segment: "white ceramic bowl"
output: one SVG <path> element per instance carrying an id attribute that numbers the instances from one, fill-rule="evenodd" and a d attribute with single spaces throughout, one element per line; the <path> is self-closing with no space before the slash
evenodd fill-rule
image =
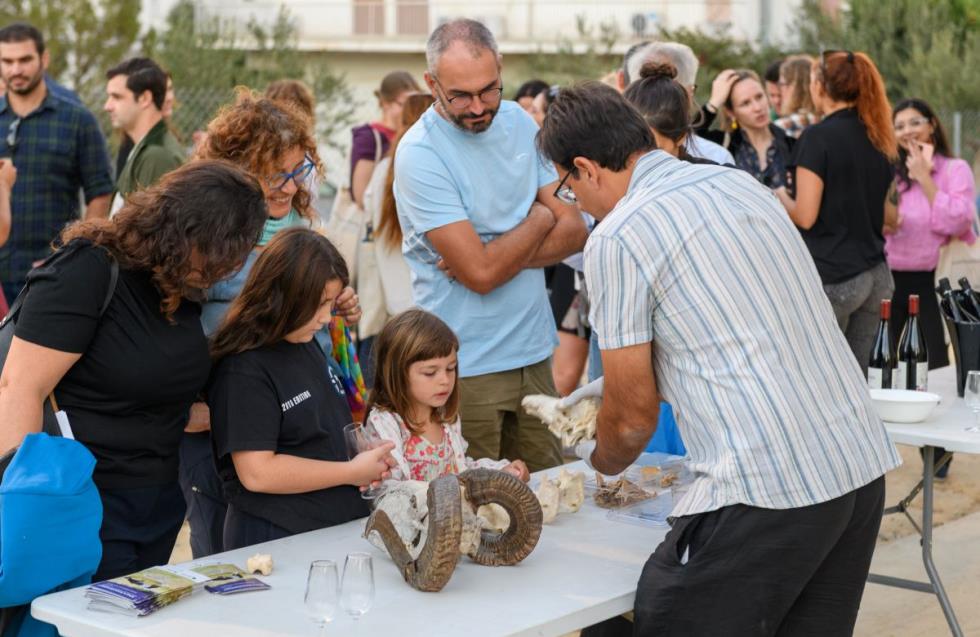
<path id="1" fill-rule="evenodd" d="M 872 400 L 878 413 L 882 420 L 895 423 L 916 423 L 925 420 L 942 398 L 935 393 L 906 390 L 890 389 L 872 389 L 870 392 Z"/>

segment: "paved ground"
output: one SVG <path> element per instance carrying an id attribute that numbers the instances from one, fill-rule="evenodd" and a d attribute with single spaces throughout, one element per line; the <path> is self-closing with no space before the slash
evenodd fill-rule
<path id="1" fill-rule="evenodd" d="M 956 455 L 948 480 L 936 486 L 935 513 L 940 526 L 935 532 L 935 559 L 965 634 L 980 636 L 980 504 L 980 456 Z M 872 584 L 867 585 L 855 632 L 858 637 L 937 637 L 950 633 L 935 596 Z M 920 554 L 919 539 L 910 523 L 902 515 L 891 515 L 883 520 L 872 570 L 882 574 L 925 580 Z M 921 475 L 921 461 L 915 448 L 899 446 L 905 464 L 887 476 L 887 504 L 892 505 L 912 488 Z M 178 540 L 171 560 L 175 562 L 190 560 L 186 524 Z M 921 496 L 912 506 L 913 515 L 921 517 Z"/>

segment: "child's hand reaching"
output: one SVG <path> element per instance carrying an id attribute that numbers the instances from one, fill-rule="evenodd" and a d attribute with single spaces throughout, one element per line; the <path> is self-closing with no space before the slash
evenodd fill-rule
<path id="1" fill-rule="evenodd" d="M 525 482 L 529 481 L 529 471 L 525 463 L 520 460 L 515 460 L 509 464 L 503 467 L 502 471 L 512 475 Z"/>
<path id="2" fill-rule="evenodd" d="M 363 488 L 371 486 L 377 486 L 383 480 L 390 476 L 390 468 L 397 464 L 390 454 L 395 445 L 390 441 L 386 441 L 375 448 L 359 453 L 349 462 L 351 470 L 350 484 Z"/>

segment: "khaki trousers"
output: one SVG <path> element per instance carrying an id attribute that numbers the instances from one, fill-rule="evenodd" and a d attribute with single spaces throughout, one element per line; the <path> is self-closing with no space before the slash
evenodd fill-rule
<path id="1" fill-rule="evenodd" d="M 560 442 L 540 420 L 527 414 L 521 406 L 522 397 L 533 394 L 557 395 L 552 376 L 551 361 L 548 359 L 539 363 L 512 370 L 464 378 L 460 379 L 460 409 L 463 436 L 469 445 L 467 455 L 477 459 L 487 457 L 495 459 L 523 460 L 531 472 L 562 465 Z"/>

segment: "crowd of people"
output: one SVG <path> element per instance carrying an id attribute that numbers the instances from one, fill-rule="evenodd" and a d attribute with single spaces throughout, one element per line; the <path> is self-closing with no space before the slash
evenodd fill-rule
<path id="1" fill-rule="evenodd" d="M 371 510 L 360 492 L 391 479 L 428 480 L 479 465 L 522 478 L 565 461 L 557 437 L 520 407 L 525 396 L 602 397 L 595 439 L 573 451 L 606 475 L 622 471 L 645 449 L 686 452 L 697 480 L 673 511 L 673 527 L 641 573 L 632 628 L 621 618 L 585 629 L 585 634 L 757 634 L 851 634 L 883 511 L 884 474 L 900 462 L 868 397 L 865 376 L 881 299 L 893 299 L 893 324 L 904 322 L 909 294 L 919 294 L 932 368 L 949 364 L 933 282 L 942 246 L 976 239 L 975 189 L 969 164 L 952 156 L 941 123 L 928 102 L 914 97 L 890 106 L 875 62 L 859 51 L 789 56 L 763 70 L 727 69 L 716 76 L 704 106 L 694 100 L 699 58 L 681 42 L 641 42 L 606 80 L 561 87 L 533 79 L 504 100 L 501 56 L 492 32 L 479 22 L 460 18 L 441 25 L 428 37 L 423 82 L 403 70 L 389 73 L 376 92 L 380 118 L 354 128 L 343 204 L 361 220 L 346 237 L 341 225 L 321 225 L 315 190 L 325 171 L 314 134 L 315 97 L 301 81 L 276 81 L 262 93 L 242 86 L 188 151 L 171 124 L 174 79 L 149 57 L 126 59 L 106 72 L 106 109 L 121 144 L 114 166 L 94 115 L 46 75 L 48 56 L 41 32 L 22 22 L 0 28 L 0 273 L 6 302 L 17 299 L 14 332 L 0 380 L 0 452 L 17 449 L 26 435 L 40 431 L 48 395 L 66 413 L 75 437 L 96 459 L 93 477 L 103 503 L 99 580 L 166 562 L 186 518 L 194 558 L 363 518 Z M 345 427 L 359 421 L 383 442 L 351 457 L 345 445 Z"/>

